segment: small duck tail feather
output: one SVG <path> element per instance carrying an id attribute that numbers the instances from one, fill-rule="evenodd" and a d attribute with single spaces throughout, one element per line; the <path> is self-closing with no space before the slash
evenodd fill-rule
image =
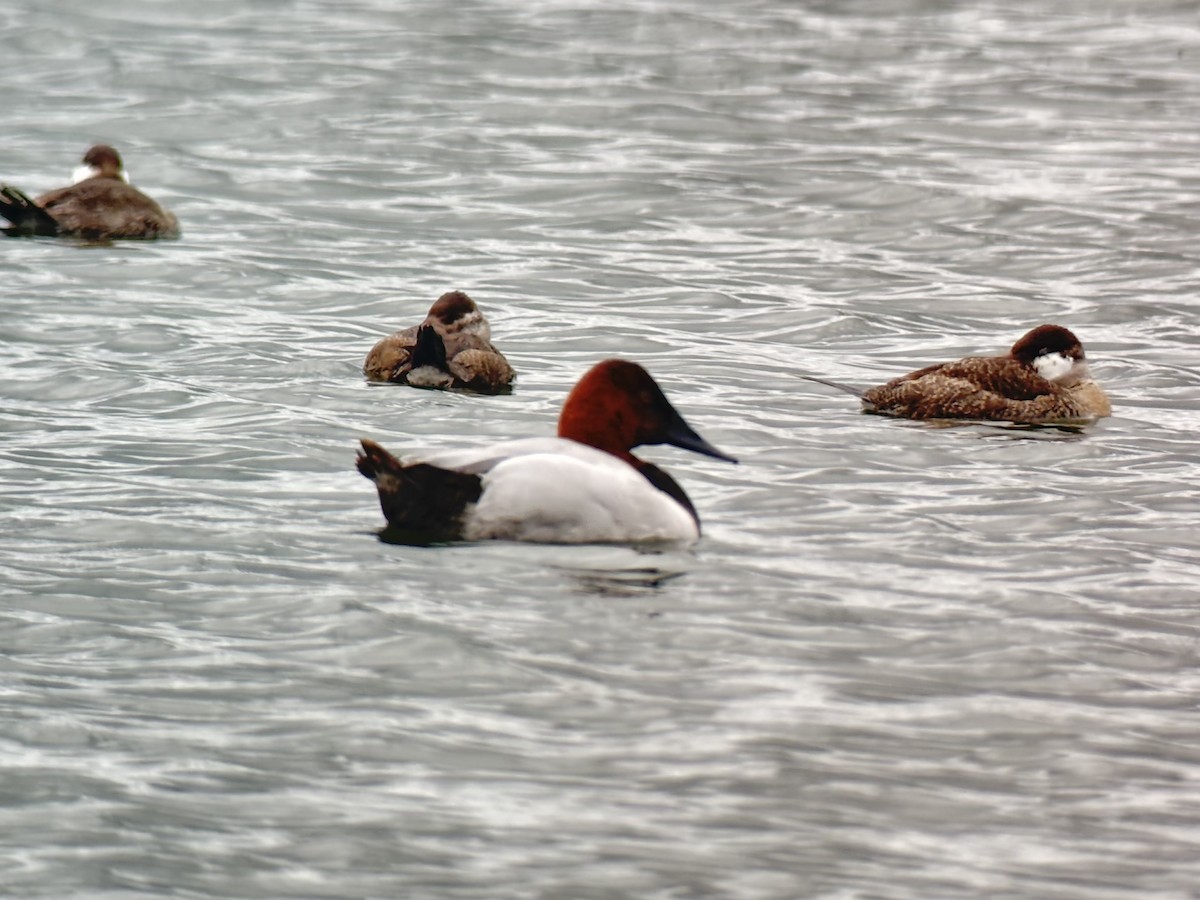
<path id="1" fill-rule="evenodd" d="M 441 337 L 433 326 L 429 324 L 422 324 L 418 330 L 415 344 L 411 352 L 411 368 L 416 369 L 428 366 L 444 371 L 448 371 L 448 365 L 445 345 Z"/>
<path id="2" fill-rule="evenodd" d="M 379 444 L 369 439 L 364 438 L 360 441 L 362 449 L 356 457 L 356 467 L 363 476 L 375 481 L 390 472 L 396 472 L 403 468 L 399 460 Z"/>
<path id="3" fill-rule="evenodd" d="M 0 188 L 0 215 L 12 224 L 3 230 L 8 236 L 57 236 L 60 231 L 59 223 L 45 210 L 20 190 L 3 184 Z"/>
<path id="4" fill-rule="evenodd" d="M 863 399 L 865 390 L 844 383 L 826 379 L 804 373 L 800 373 L 800 377 L 810 381 L 822 384 Z"/>

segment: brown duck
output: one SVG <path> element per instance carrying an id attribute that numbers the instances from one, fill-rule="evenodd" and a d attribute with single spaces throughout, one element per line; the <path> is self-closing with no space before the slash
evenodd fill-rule
<path id="1" fill-rule="evenodd" d="M 1035 328 L 1019 339 L 1005 356 L 968 358 L 931 365 L 863 391 L 813 378 L 859 395 L 866 411 L 916 419 L 966 419 L 1005 421 L 1029 424 L 1086 422 L 1111 415 L 1111 401 L 1091 377 L 1081 341 L 1070 331 L 1062 326 L 1046 324 Z"/>
<path id="2" fill-rule="evenodd" d="M 21 191 L 8 185 L 0 185 L 0 216 L 12 223 L 2 231 L 9 236 L 51 236 L 76 237 L 91 241 L 119 239 L 146 239 L 179 237 L 179 227 L 176 217 L 129 183 L 119 153 L 109 145 L 95 145 L 85 153 L 75 183 L 31 199 Z"/>
<path id="3" fill-rule="evenodd" d="M 510 391 L 515 374 L 506 359 L 490 342 L 490 328 L 486 319 L 468 295 L 460 290 L 441 295 L 433 305 L 423 322 L 397 332 L 379 341 L 366 356 L 362 371 L 368 380 L 406 384 L 419 387 L 461 389 L 491 394 Z"/>

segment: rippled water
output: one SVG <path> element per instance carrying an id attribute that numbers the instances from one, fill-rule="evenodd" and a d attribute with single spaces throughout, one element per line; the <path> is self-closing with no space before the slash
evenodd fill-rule
<path id="1" fill-rule="evenodd" d="M 52 240 L 3 242 L 0 591 L 0 892 L 12 897 L 1186 898 L 1200 885 L 1198 340 L 1200 28 L 1192 3 L 611 2 L 215 2 L 201 5 L 101 2 L 0 3 L 6 126 L 0 177 L 36 192 L 61 184 L 87 143 L 106 139 L 122 148 L 134 181 L 180 214 L 182 241 L 89 248 Z M 743 461 L 737 467 L 659 447 L 643 454 L 674 471 L 700 509 L 706 536 L 692 549 L 494 545 L 414 549 L 380 543 L 374 489 L 352 470 L 355 439 L 368 435 L 397 450 L 550 432 L 565 391 L 592 362 L 615 354 L 642 361 L 701 433 Z M 1083 432 L 919 425 L 860 415 L 851 399 L 797 377 L 799 370 L 864 385 L 941 358 L 999 351 L 1042 320 L 1076 329 L 1117 406 L 1115 417 Z M 435 296 L 454 287 L 474 295 L 521 377 L 511 397 L 479 398 L 364 385 L 358 366 L 375 338 L 419 319 Z"/>

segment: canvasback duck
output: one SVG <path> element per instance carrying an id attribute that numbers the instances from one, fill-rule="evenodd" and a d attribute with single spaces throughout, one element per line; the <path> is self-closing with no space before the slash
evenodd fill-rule
<path id="1" fill-rule="evenodd" d="M 389 528 L 403 537 L 427 541 L 499 539 L 556 543 L 630 543 L 695 540 L 700 534 L 699 518 L 685 492 L 667 472 L 632 455 L 631 449 L 639 445 L 665 443 L 731 462 L 737 462 L 702 439 L 672 406 L 651 376 L 640 365 L 620 359 L 598 363 L 573 387 L 560 412 L 557 437 L 516 440 L 474 450 L 450 452 L 399 460 L 373 441 L 364 439 L 356 461 L 359 472 L 374 481 Z"/>
<path id="2" fill-rule="evenodd" d="M 471 298 L 463 291 L 451 291 L 438 298 L 422 323 L 399 331 L 379 341 L 371 350 L 364 361 L 363 372 L 367 380 L 414 385 L 418 387 L 461 389 L 490 394 L 503 393 L 509 390 L 516 375 L 505 358 L 491 343 L 488 322 Z"/>
<path id="3" fill-rule="evenodd" d="M 866 411 L 917 419 L 966 419 L 1004 421 L 1027 424 L 1080 423 L 1111 415 L 1111 404 L 1105 393 L 1092 379 L 1081 343 L 1073 333 L 1062 326 L 1046 324 L 1036 327 L 1019 339 L 1004 357 L 968 357 L 956 361 L 931 365 L 858 393 Z"/>
<path id="4" fill-rule="evenodd" d="M 0 215 L 12 224 L 3 231 L 10 236 L 56 236 L 77 237 L 88 240 L 178 238 L 179 228 L 176 217 L 129 183 L 118 152 L 108 145 L 95 145 L 85 153 L 73 184 L 46 193 L 33 200 L 17 189 L 7 185 L 0 186 Z"/>

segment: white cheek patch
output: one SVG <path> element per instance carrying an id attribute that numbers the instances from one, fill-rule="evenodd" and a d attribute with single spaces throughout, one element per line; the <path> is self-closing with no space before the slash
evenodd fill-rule
<path id="1" fill-rule="evenodd" d="M 457 320 L 448 332 L 460 332 L 467 335 L 477 335 L 486 340 L 490 340 L 490 329 L 486 320 L 480 312 L 476 311 L 468 314 Z"/>
<path id="2" fill-rule="evenodd" d="M 1072 372 L 1076 361 L 1060 352 L 1053 352 L 1036 357 L 1033 361 L 1033 366 L 1040 376 L 1049 381 L 1056 382 L 1062 379 Z"/>
<path id="3" fill-rule="evenodd" d="M 100 170 L 94 167 L 86 165 L 80 165 L 73 170 L 72 175 L 72 183 L 75 184 L 93 177 L 100 174 Z M 120 177 L 124 182 L 129 183 L 128 173 L 122 170 Z"/>

